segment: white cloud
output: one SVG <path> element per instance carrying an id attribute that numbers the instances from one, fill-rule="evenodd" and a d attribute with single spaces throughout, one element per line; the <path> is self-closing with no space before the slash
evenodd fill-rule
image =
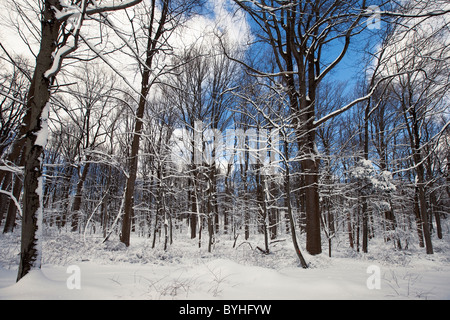
<path id="1" fill-rule="evenodd" d="M 209 0 L 209 5 L 207 6 L 211 12 L 210 14 L 194 15 L 179 31 L 172 39 L 171 43 L 175 48 L 180 49 L 194 45 L 203 46 L 219 46 L 218 36 L 225 37 L 228 45 L 232 48 L 238 49 L 243 47 L 248 43 L 251 36 L 250 28 L 245 15 L 241 10 L 237 10 L 236 4 L 229 0 Z"/>

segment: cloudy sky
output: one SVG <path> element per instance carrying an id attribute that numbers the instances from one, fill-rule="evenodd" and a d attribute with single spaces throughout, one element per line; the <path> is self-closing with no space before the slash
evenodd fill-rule
<path id="1" fill-rule="evenodd" d="M 235 7 L 230 0 L 208 0 L 206 7 L 207 14 L 192 16 L 182 29 L 171 35 L 170 44 L 176 50 L 189 46 L 196 42 L 210 42 L 214 44 L 211 34 L 216 33 L 225 33 L 232 44 L 237 47 L 247 43 L 250 30 L 243 13 L 237 12 Z M 0 11 L 0 42 L 11 56 L 20 55 L 28 59 L 30 67 L 34 67 L 34 60 L 39 48 L 39 29 L 38 0 L 0 0 L 0 7 L 5 9 Z M 130 32 L 127 36 L 124 32 L 122 40 L 109 28 L 100 25 L 94 21 L 85 21 L 82 29 L 81 34 L 98 53 L 88 49 L 83 44 L 76 52 L 76 56 L 87 58 L 99 53 L 103 54 L 120 46 L 124 46 L 124 40 L 128 40 L 129 44 L 133 47 L 131 33 L 128 17 L 137 14 L 142 8 L 138 7 L 134 9 L 128 9 L 128 16 L 123 12 L 115 12 L 109 15 L 110 20 L 121 29 Z M 123 63 L 128 59 L 116 51 L 114 54 L 104 55 L 105 59 L 115 66 L 117 72 L 132 75 L 136 73 L 136 65 L 131 62 Z M 130 82 L 140 82 L 135 76 Z M 131 57 L 131 48 L 125 48 Z M 2 50 L 0 56 L 6 57 L 6 53 Z M 99 37 L 100 32 L 105 36 Z M 6 64 L 2 60 L 2 65 Z"/>

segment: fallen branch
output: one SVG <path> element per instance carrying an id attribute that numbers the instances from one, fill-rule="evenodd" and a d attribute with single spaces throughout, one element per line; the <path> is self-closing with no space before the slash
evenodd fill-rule
<path id="1" fill-rule="evenodd" d="M 251 244 L 247 241 L 243 241 L 245 242 L 240 243 L 236 249 L 237 249 L 243 244 L 248 244 L 250 247 L 252 251 L 253 249 L 253 248 Z"/>
<path id="2" fill-rule="evenodd" d="M 264 250 L 262 249 L 258 246 L 255 248 L 259 250 L 264 254 L 267 255 L 270 253 L 269 250 Z"/>
<path id="3" fill-rule="evenodd" d="M 286 239 L 280 239 L 272 241 L 271 240 L 270 245 L 271 245 L 275 243 L 282 242 L 286 241 Z"/>

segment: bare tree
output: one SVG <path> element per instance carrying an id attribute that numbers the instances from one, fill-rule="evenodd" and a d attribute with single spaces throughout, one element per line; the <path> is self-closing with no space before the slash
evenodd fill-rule
<path id="1" fill-rule="evenodd" d="M 145 6 L 141 15 L 140 28 L 143 33 L 146 44 L 143 50 L 140 46 L 140 33 L 135 28 L 134 16 L 129 18 L 133 28 L 132 41 L 135 45 L 131 50 L 138 63 L 141 77 L 141 85 L 136 112 L 135 122 L 131 144 L 131 150 L 128 167 L 128 176 L 125 194 L 124 212 L 122 226 L 121 241 L 128 247 L 130 243 L 131 219 L 133 215 L 133 201 L 138 163 L 138 155 L 140 147 L 140 136 L 142 131 L 143 125 L 142 121 L 147 103 L 147 99 L 153 84 L 158 80 L 160 76 L 168 71 L 166 64 L 156 61 L 159 53 L 164 60 L 165 54 L 171 49 L 168 40 L 183 17 L 197 4 L 196 0 L 181 1 L 165 0 L 160 1 L 153 0 L 150 4 Z M 144 58 L 141 58 L 142 51 Z"/>
<path id="2" fill-rule="evenodd" d="M 437 12 L 449 10 L 448 4 L 422 1 L 412 1 L 405 6 L 402 17 L 398 19 L 397 24 L 383 50 L 384 54 L 380 67 L 375 76 L 382 77 L 391 74 L 398 73 L 387 89 L 387 94 L 379 100 L 383 103 L 389 103 L 397 108 L 404 120 L 403 126 L 409 143 L 409 159 L 412 166 L 402 170 L 412 170 L 415 176 L 414 183 L 416 191 L 417 207 L 420 228 L 422 229 L 427 253 L 432 255 L 433 251 L 430 230 L 427 197 L 427 185 L 426 163 L 433 155 L 431 146 L 444 134 L 450 124 L 448 118 L 442 123 L 440 116 L 444 114 L 447 102 L 445 98 L 449 89 L 449 79 L 448 74 L 450 58 L 448 46 L 448 27 L 450 22 L 445 16 L 421 15 L 423 11 L 435 10 Z M 439 128 L 431 137 L 429 133 L 432 124 L 436 124 Z"/>
<path id="3" fill-rule="evenodd" d="M 274 1 L 236 1 L 249 15 L 258 27 L 261 39 L 267 43 L 272 49 L 272 55 L 277 67 L 276 72 L 270 73 L 259 70 L 252 70 L 259 75 L 271 77 L 281 77 L 289 97 L 290 109 L 295 118 L 294 125 L 297 131 L 299 149 L 302 154 L 301 165 L 304 176 L 304 186 L 307 238 L 307 249 L 310 254 L 321 254 L 320 217 L 319 190 L 319 165 L 315 143 L 317 127 L 327 120 L 327 115 L 318 121 L 315 114 L 317 89 L 319 84 L 323 79 L 342 59 L 348 50 L 353 34 L 360 31 L 360 23 L 364 15 L 365 1 L 333 2 L 318 0 L 305 2 L 301 1 L 284 2 Z M 326 63 L 323 58 L 326 45 L 340 38 L 343 42 L 341 50 L 333 61 Z"/>
<path id="4" fill-rule="evenodd" d="M 47 142 L 48 128 L 48 116 L 50 109 L 50 99 L 52 87 L 66 57 L 77 49 L 80 32 L 83 22 L 88 16 L 101 13 L 121 10 L 134 5 L 143 0 L 124 1 L 119 4 L 111 3 L 100 5 L 93 5 L 86 0 L 78 1 L 73 1 L 69 4 L 63 4 L 58 0 L 45 0 L 39 2 L 36 11 L 40 14 L 41 26 L 39 42 L 40 47 L 26 100 L 26 113 L 23 119 L 23 123 L 19 131 L 20 139 L 16 140 L 8 156 L 8 160 L 21 160 L 17 163 L 24 166 L 24 202 L 22 224 L 21 260 L 19 268 L 17 280 L 19 280 L 31 270 L 40 268 L 41 258 L 39 239 L 42 231 L 42 158 L 44 148 Z"/>
<path id="5" fill-rule="evenodd" d="M 12 64 L 12 72 L 5 66 L 5 73 L 1 74 L 0 79 L 0 94 L 2 97 L 0 104 L 0 157 L 1 161 L 0 178 L 1 185 L 0 204 L 0 225 L 6 210 L 7 214 L 4 229 L 4 233 L 12 232 L 15 224 L 16 217 L 16 213 L 18 209 L 17 205 L 19 199 L 22 186 L 21 175 L 17 175 L 16 171 L 12 166 L 15 164 L 7 160 L 7 154 L 14 141 L 18 139 L 17 132 L 21 124 L 24 111 L 24 103 L 26 95 L 26 90 L 29 85 L 29 73 L 25 59 L 18 57 L 15 59 L 9 55 L 5 48 L 1 45 L 1 49 L 5 51 L 9 63 Z"/>

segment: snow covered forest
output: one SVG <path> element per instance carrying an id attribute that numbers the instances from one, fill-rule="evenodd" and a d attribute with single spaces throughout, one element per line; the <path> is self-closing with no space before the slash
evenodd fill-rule
<path id="1" fill-rule="evenodd" d="M 0 298 L 178 298 L 292 298 L 450 298 L 450 3 L 446 0 L 348 0 L 0 0 Z M 72 295 L 65 270 L 69 265 L 82 272 L 81 281 L 91 289 Z M 368 266 L 381 266 L 382 290 L 370 291 Z M 107 283 L 121 286 L 112 297 L 99 289 Z M 101 269 L 112 273 L 108 279 L 96 275 Z M 152 265 L 151 275 L 138 268 Z M 309 290 L 296 292 L 302 284 Z M 273 286 L 272 295 L 262 294 Z"/>

